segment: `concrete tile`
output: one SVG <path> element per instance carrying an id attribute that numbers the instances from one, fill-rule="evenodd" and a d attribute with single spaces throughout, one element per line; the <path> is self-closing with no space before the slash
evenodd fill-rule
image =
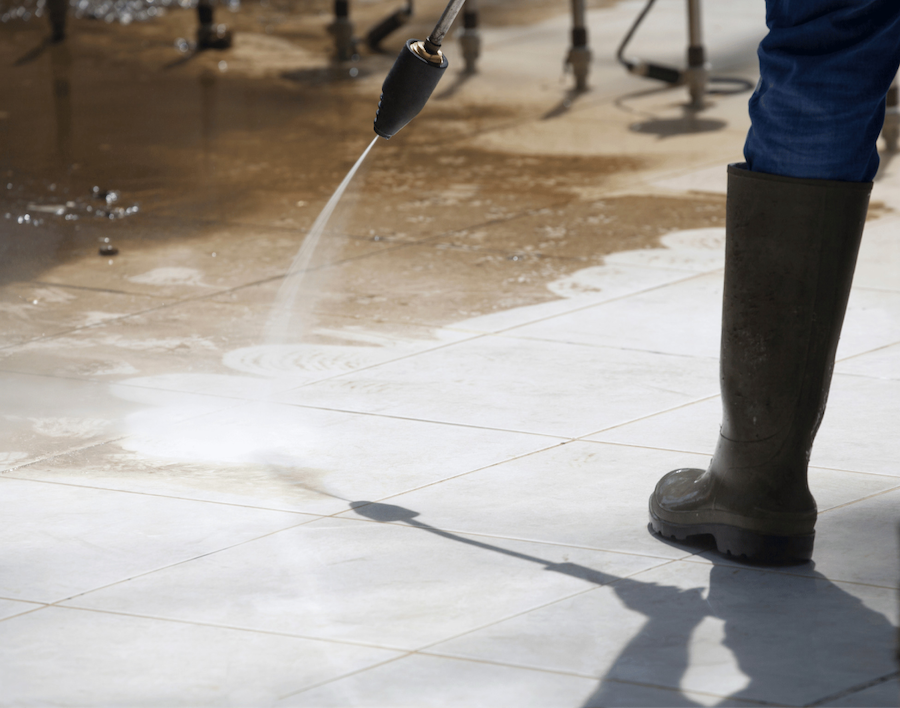
<path id="1" fill-rule="evenodd" d="M 324 519 L 118 585 L 73 599 L 72 606 L 364 643 L 394 648 L 414 649 L 593 587 L 597 583 L 653 566 L 659 560 L 544 544 L 458 535 L 414 525 L 417 520 L 399 512 L 411 521 L 403 525 L 346 519 Z M 205 587 L 206 593 L 198 596 L 196 587 Z"/>
<path id="2" fill-rule="evenodd" d="M 122 436 L 126 432 L 131 415 L 139 417 L 148 406 L 161 406 L 168 410 L 170 424 L 176 425 L 180 422 L 230 405 L 233 401 L 212 396 L 152 389 L 135 385 L 127 386 L 36 375 L 0 372 L 0 380 L 4 393 L 0 408 L 3 424 L 0 428 L 0 470 L 23 465 L 38 459 L 99 444 Z"/>
<path id="3" fill-rule="evenodd" d="M 886 681 L 880 681 L 874 685 L 825 702 L 819 705 L 839 708 L 871 708 L 877 706 L 895 706 L 900 700 L 900 679 L 894 678 Z"/>
<path id="4" fill-rule="evenodd" d="M 360 324 L 380 321 L 417 324 L 441 327 L 473 317 L 520 306 L 537 304 L 556 299 L 543 285 L 566 276 L 584 267 L 585 262 L 572 258 L 542 257 L 532 255 L 524 258 L 517 252 L 493 250 L 476 251 L 439 243 L 397 244 L 376 254 L 307 273 L 295 297 L 298 306 L 320 317 L 337 317 L 357 319 Z M 253 298 L 269 306 L 275 301 L 277 286 L 271 283 L 254 289 L 253 293 L 238 298 Z"/>
<path id="5" fill-rule="evenodd" d="M 602 263 L 604 256 L 624 251 L 657 247 L 661 237 L 671 232 L 724 224 L 725 204 L 721 197 L 702 195 L 623 195 L 593 200 L 575 200 L 553 208 L 533 209 L 519 217 L 441 235 L 430 241 L 478 251 L 494 250 L 524 257 L 533 256 L 575 258 L 589 265 Z"/>
<path id="6" fill-rule="evenodd" d="M 695 694 L 613 682 L 602 682 L 599 686 L 595 680 L 570 674 L 546 672 L 424 655 L 414 655 L 283 699 L 279 705 L 320 708 L 354 706 L 377 708 L 391 708 L 395 706 L 416 706 L 441 708 L 453 706 L 528 708 L 567 706 L 581 706 L 592 708 L 608 705 L 625 706 L 657 706 L 702 705 Z M 720 701 L 714 696 L 715 705 L 747 705 L 742 702 Z M 613 697 L 615 702 L 606 702 Z"/>
<path id="7" fill-rule="evenodd" d="M 705 465 L 706 458 L 639 448 L 581 442 L 572 442 L 392 498 L 388 502 L 418 511 L 423 521 L 438 527 L 465 533 L 475 533 L 670 558 L 681 558 L 693 551 L 664 543 L 648 532 L 647 501 L 660 475 L 681 464 Z"/>
<path id="8" fill-rule="evenodd" d="M 863 376 L 878 379 L 900 380 L 900 343 L 879 349 L 837 362 L 835 369 L 836 373 Z"/>
<path id="9" fill-rule="evenodd" d="M 893 476 L 900 476 L 893 444 L 896 434 L 894 422 L 900 420 L 897 401 L 900 391 L 896 382 L 837 374 L 833 379 L 827 409 L 812 452 L 811 462 L 813 466 Z M 717 395 L 709 399 L 591 435 L 587 439 L 633 445 L 639 445 L 711 455 L 714 451 L 721 419 L 721 402 Z"/>
<path id="10" fill-rule="evenodd" d="M 507 332 L 510 336 L 551 340 L 696 357 L 718 359 L 721 324 L 722 274 L 716 273 L 696 277 L 567 314 L 561 315 Z"/>
<path id="11" fill-rule="evenodd" d="M 504 310 L 463 320 L 449 325 L 446 329 L 494 333 L 564 314 L 589 306 L 605 302 L 694 277 L 691 271 L 624 265 L 605 264 L 582 269 L 548 284 L 547 288 L 560 299 L 533 305 Z"/>
<path id="12" fill-rule="evenodd" d="M 717 272 L 681 281 L 611 302 L 584 309 L 514 330 L 513 335 L 682 355 L 718 358 L 720 350 L 723 275 Z M 888 292 L 857 289 L 851 295 L 837 358 L 849 357 L 900 341 L 900 297 Z"/>
<path id="13" fill-rule="evenodd" d="M 284 395 L 281 400 L 298 404 L 386 414 L 421 419 L 561 436 L 576 437 L 699 399 L 718 390 L 715 364 L 704 360 L 541 341 L 524 344 L 521 340 L 505 337 L 485 336 L 363 371 L 310 385 Z"/>
<path id="14" fill-rule="evenodd" d="M 894 291 L 900 290 L 900 282 L 897 277 L 897 269 L 900 264 L 900 242 L 897 237 L 900 226 L 900 221 L 895 217 L 884 217 L 875 221 L 871 221 L 866 224 L 854 277 L 854 286 Z"/>
<path id="15" fill-rule="evenodd" d="M 606 258 L 606 263 L 620 265 L 625 264 L 691 270 L 700 274 L 724 268 L 724 252 L 725 232 L 724 227 L 710 227 L 675 232 L 662 237 L 661 242 L 663 248 L 626 251 L 612 254 Z"/>
<path id="16" fill-rule="evenodd" d="M 507 663 L 529 668 L 572 672 L 607 679 L 789 705 L 804 705 L 894 670 L 896 603 L 893 590 L 830 582 L 821 576 L 801 577 L 727 565 L 704 566 L 696 563 L 674 562 L 607 586 L 560 601 L 435 646 L 427 651 L 478 661 Z"/>
<path id="17" fill-rule="evenodd" d="M 38 376 L 2 372 L 0 378 L 3 394 L 0 406 L 2 421 L 0 433 L 0 469 L 71 449 L 105 441 L 121 435 L 121 419 L 135 407 L 112 396 L 105 386 L 92 383 Z"/>
<path id="18" fill-rule="evenodd" d="M 9 598 L 47 602 L 54 602 L 172 564 L 177 563 L 308 521 L 312 517 L 284 512 L 254 509 L 5 478 L 0 478 L 2 506 L 3 565 L 6 570 L 0 578 L 0 594 Z"/>
<path id="19" fill-rule="evenodd" d="M 54 335 L 74 329 L 87 327 L 160 306 L 164 301 L 149 297 L 123 293 L 81 288 L 58 287 L 40 282 L 31 281 L 5 285 L 0 293 L 0 331 L 4 332 L 0 348 L 0 367 L 6 361 L 12 347 L 36 339 Z"/>
<path id="20" fill-rule="evenodd" d="M 820 514 L 816 528 L 816 544 L 814 553 L 815 571 L 831 579 L 900 589 L 900 570 L 897 560 L 900 555 L 900 540 L 898 534 L 900 490 L 895 489 Z M 801 567 L 798 572 L 810 572 Z"/>
<path id="21" fill-rule="evenodd" d="M 173 406 L 147 407 L 128 416 L 124 422 L 125 439 L 16 469 L 17 477 L 269 508 L 331 514 L 347 509 L 350 502 L 362 499 L 377 500 L 542 449 L 557 442 L 547 437 L 263 403 L 235 406 L 185 422 L 175 418 L 182 404 L 175 401 Z"/>
<path id="22" fill-rule="evenodd" d="M 54 607 L 0 623 L 0 673 L 4 688 L 4 701 L 11 705 L 119 705 L 266 706 L 276 704 L 279 698 L 320 682 L 372 666 L 396 656 L 388 650 L 228 629 Z M 53 681 L 47 681 L 47 666 L 53 666 Z"/>
<path id="23" fill-rule="evenodd" d="M 12 617 L 42 608 L 43 604 L 4 599 L 0 598 L 0 620 L 4 620 Z"/>
<path id="24" fill-rule="evenodd" d="M 894 443 L 898 434 L 897 423 L 900 419 L 900 382 L 872 379 L 856 376 L 834 375 L 825 416 L 817 436 L 811 459 L 813 465 L 896 476 L 900 476 L 900 471 Z"/>
<path id="25" fill-rule="evenodd" d="M 203 300 L 177 304 L 58 337 L 32 342 L 0 354 L 0 366 L 7 370 L 38 373 L 77 378 L 110 379 L 133 385 L 254 398 L 267 395 L 270 389 L 279 390 L 380 363 L 467 338 L 470 334 L 455 330 L 434 330 L 408 325 L 386 326 L 344 318 L 324 320 L 300 311 L 275 312 L 268 307 Z"/>

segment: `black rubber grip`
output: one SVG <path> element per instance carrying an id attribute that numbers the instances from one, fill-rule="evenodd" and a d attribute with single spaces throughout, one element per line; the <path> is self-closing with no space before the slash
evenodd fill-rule
<path id="1" fill-rule="evenodd" d="M 448 65 L 448 60 L 444 56 L 440 65 L 427 61 L 412 51 L 411 46 L 419 40 L 410 39 L 406 43 L 383 83 L 381 97 L 374 124 L 374 130 L 381 137 L 389 139 L 412 120 L 424 107 Z"/>

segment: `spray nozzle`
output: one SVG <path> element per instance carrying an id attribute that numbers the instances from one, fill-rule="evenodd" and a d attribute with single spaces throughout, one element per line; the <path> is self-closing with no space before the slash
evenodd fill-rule
<path id="1" fill-rule="evenodd" d="M 415 117 L 422 109 L 434 90 L 448 64 L 440 49 L 442 41 L 463 4 L 464 0 L 450 0 L 434 29 L 425 41 L 409 39 L 385 79 L 375 121 L 375 131 L 379 136 L 389 139 Z"/>
<path id="2" fill-rule="evenodd" d="M 374 125 L 375 133 L 388 140 L 409 122 L 422 110 L 448 65 L 447 60 L 438 48 L 436 53 L 429 52 L 422 41 L 410 39 L 406 43 L 383 83 L 381 96 Z"/>

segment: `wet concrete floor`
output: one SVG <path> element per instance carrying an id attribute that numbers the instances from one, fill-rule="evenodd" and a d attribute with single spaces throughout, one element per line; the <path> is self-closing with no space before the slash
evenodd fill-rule
<path id="1" fill-rule="evenodd" d="M 173 38 L 193 36 L 194 11 L 174 10 L 149 22 L 122 24 L 70 19 L 70 40 L 58 45 L 42 44 L 48 29 L 40 19 L 2 25 L 3 95 L 9 97 L 0 118 L 0 164 L 6 188 L 0 195 L 0 218 L 6 217 L 2 282 L 29 280 L 63 264 L 99 263 L 98 246 L 109 240 L 120 262 L 173 242 L 188 246 L 217 223 L 264 226 L 278 236 L 278 245 L 248 235 L 223 257 L 239 259 L 243 249 L 274 262 L 268 276 L 277 276 L 279 259 L 285 268 L 319 209 L 370 139 L 379 78 L 390 64 L 390 57 L 368 56 L 356 63 L 366 75 L 354 80 L 329 63 L 322 29 L 328 15 L 285 12 L 273 35 L 258 31 L 268 8 L 252 7 L 235 15 L 220 8 L 218 15 L 238 32 L 234 50 L 181 55 Z M 573 156 L 509 154 L 472 145 L 472 137 L 531 118 L 532 107 L 505 103 L 475 105 L 446 100 L 388 143 L 380 141 L 335 217 L 331 236 L 323 240 L 320 264 L 385 251 L 337 283 L 317 287 L 341 288 L 341 314 L 392 320 L 422 319 L 405 301 L 379 291 L 386 272 L 399 275 L 411 291 L 430 291 L 415 304 L 434 322 L 449 322 L 460 315 L 537 302 L 551 297 L 544 284 L 618 250 L 658 246 L 658 236 L 673 229 L 721 225 L 724 200 L 716 195 L 578 197 L 585 186 L 600 189 L 641 169 L 648 160 L 630 154 Z M 379 298 L 378 307 L 356 307 L 356 300 Z M 105 274 L 103 287 L 117 287 Z"/>
<path id="2" fill-rule="evenodd" d="M 684 88 L 665 90 L 623 72 L 612 55 L 639 6 L 602 0 L 591 5 L 591 91 L 576 96 L 562 67 L 570 29 L 565 7 L 546 1 L 486 0 L 481 70 L 466 77 L 455 41 L 446 46 L 452 67 L 421 116 L 390 142 L 378 142 L 336 212 L 303 277 L 285 275 L 323 205 L 370 140 L 380 85 L 404 36 L 427 33 L 443 2 L 425 0 L 407 29 L 385 41 L 386 51 L 337 66 L 330 59 L 330 2 L 269 0 L 215 12 L 235 33 L 231 49 L 194 53 L 195 12 L 171 7 L 151 20 L 127 23 L 71 17 L 69 39 L 49 46 L 46 18 L 0 22 L 0 474 L 0 705 L 195 705 L 543 708 L 609 705 L 896 705 L 897 545 L 900 318 L 897 163 L 885 160 L 859 262 L 828 409 L 811 461 L 810 482 L 819 506 L 815 563 L 775 570 L 741 566 L 700 546 L 664 543 L 647 531 L 646 499 L 661 475 L 676 466 L 705 466 L 719 427 L 718 348 L 724 241 L 725 163 L 739 159 L 747 122 L 746 93 L 708 95 L 702 112 L 686 110 Z M 766 26 L 757 0 L 703 5 L 714 71 L 755 82 L 755 47 Z M 684 62 L 684 1 L 659 0 L 632 46 L 637 55 L 677 64 Z M 396 8 L 392 2 L 353 2 L 357 35 Z M 265 339 L 273 303 L 296 285 L 278 342 Z"/>

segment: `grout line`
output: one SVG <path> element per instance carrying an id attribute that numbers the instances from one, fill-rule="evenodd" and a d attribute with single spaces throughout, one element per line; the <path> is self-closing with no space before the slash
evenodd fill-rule
<path id="1" fill-rule="evenodd" d="M 586 442 L 602 442 L 606 443 L 606 441 L 596 441 L 584 440 L 586 438 L 608 432 L 638 422 L 674 412 L 681 409 L 685 408 L 720 397 L 719 393 L 705 395 L 690 401 L 674 406 L 670 408 L 644 415 L 630 420 L 615 424 L 587 434 L 574 438 L 574 440 Z M 653 446 L 643 446 L 625 443 L 610 442 L 606 444 L 612 444 L 629 447 L 646 447 L 647 449 L 662 450 L 669 450 L 666 448 L 660 448 Z M 686 452 L 678 450 L 670 450 L 674 452 Z M 698 454 L 708 454 L 706 453 L 695 453 Z"/>
<path id="2" fill-rule="evenodd" d="M 137 490 L 109 487 L 99 485 L 81 484 L 42 478 L 11 476 L 3 473 L 0 480 L 7 479 L 18 481 L 46 484 L 114 493 L 120 493 L 198 503 L 265 511 L 277 512 L 314 517 L 303 524 L 333 516 L 294 509 L 288 509 L 237 503 L 208 499 L 204 499 Z"/>
<path id="3" fill-rule="evenodd" d="M 329 638 L 264 629 L 246 627 L 170 617 L 151 615 L 113 610 L 52 603 L 49 607 L 64 610 L 70 610 L 164 622 L 193 626 L 205 627 L 250 633 L 293 638 L 302 640 L 353 646 L 397 652 L 409 653 L 410 650 L 382 645 L 343 639 Z"/>
<path id="4" fill-rule="evenodd" d="M 355 670 L 334 678 L 325 680 L 286 694 L 279 696 L 276 700 L 280 701 L 328 684 L 343 680 L 351 677 L 395 662 L 413 655 L 415 652 L 406 651 L 402 655 L 377 663 L 373 665 Z"/>
<path id="5" fill-rule="evenodd" d="M 510 668 L 588 679 L 599 682 L 599 686 L 606 682 L 659 690 L 671 692 L 683 697 L 686 691 L 692 694 L 725 700 L 736 700 L 751 706 L 782 706 L 786 704 L 776 704 L 744 698 L 737 698 L 708 692 L 701 690 L 689 689 L 609 677 L 586 674 L 580 672 L 523 664 L 445 654 L 434 652 L 421 652 L 417 651 L 410 653 L 423 656 Z"/>
<path id="6" fill-rule="evenodd" d="M 834 701 L 854 694 L 889 681 L 900 676 L 900 671 L 896 671 L 879 677 L 827 696 L 811 703 L 805 704 L 810 708 L 823 705 L 828 702 Z"/>
<path id="7" fill-rule="evenodd" d="M 707 559 L 703 562 L 695 560 L 693 556 L 705 557 L 700 554 L 706 552 L 717 553 L 711 550 L 694 554 L 690 557 L 680 559 L 680 561 L 696 565 L 709 566 L 718 565 L 730 567 L 736 570 L 744 570 L 779 576 L 785 576 L 833 584 L 838 583 L 845 585 L 873 588 L 897 592 L 897 587 L 844 579 L 826 577 L 822 575 L 818 576 L 795 572 L 774 566 L 743 564 L 723 556 L 720 562 L 711 561 Z"/>
<path id="8" fill-rule="evenodd" d="M 198 555 L 155 568 L 126 578 L 122 578 L 116 581 L 71 595 L 48 604 L 48 606 L 57 606 L 72 601 L 77 598 L 114 587 L 150 575 L 230 550 L 309 524 L 318 519 L 313 519 L 271 531 L 258 536 L 241 541 L 228 546 L 205 552 Z"/>
<path id="9" fill-rule="evenodd" d="M 515 329 L 535 324 L 559 317 L 560 314 L 569 315 L 596 307 L 642 295 L 672 286 L 688 282 L 695 279 L 703 277 L 723 268 L 717 268 L 709 271 L 693 272 L 681 278 L 677 278 L 671 281 L 607 299 L 584 305 L 565 312 L 551 315 L 527 322 L 511 326 L 505 329 L 497 330 L 493 334 L 507 333 Z M 635 265 L 636 269 L 647 267 L 642 265 Z"/>
<path id="10" fill-rule="evenodd" d="M 897 483 L 894 487 L 869 494 L 860 498 L 831 507 L 823 511 L 819 512 L 819 516 L 863 502 L 895 491 L 900 487 L 900 479 L 894 478 Z"/>
<path id="11" fill-rule="evenodd" d="M 662 568 L 677 561 L 671 559 L 667 559 L 662 562 L 649 568 L 645 568 L 617 578 L 603 585 L 591 584 L 591 587 L 584 588 L 576 592 L 544 602 L 501 618 L 487 622 L 479 626 L 419 647 L 415 651 L 416 653 L 423 652 L 433 647 L 511 620 L 531 613 L 572 599 L 589 593 L 598 591 L 604 588 L 608 588 L 620 581 L 629 580 L 645 572 Z"/>

